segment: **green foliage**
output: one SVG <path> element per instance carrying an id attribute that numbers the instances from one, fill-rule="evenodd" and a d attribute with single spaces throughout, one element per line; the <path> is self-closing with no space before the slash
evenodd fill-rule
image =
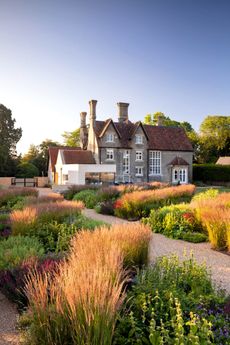
<path id="1" fill-rule="evenodd" d="M 65 199 L 70 200 L 72 200 L 75 195 L 81 191 L 86 190 L 94 190 L 96 191 L 100 188 L 96 185 L 72 185 L 70 186 L 69 186 L 67 191 L 65 191 L 62 193 Z"/>
<path id="2" fill-rule="evenodd" d="M 36 238 L 27 237 L 19 236 L 11 237 L 7 239 L 0 242 L 0 270 L 10 269 L 15 267 L 21 264 L 25 260 L 32 257 L 39 257 L 43 255 L 44 251 L 43 247 Z"/>
<path id="3" fill-rule="evenodd" d="M 46 139 L 39 145 L 30 145 L 28 152 L 24 155 L 22 159 L 22 163 L 30 163 L 36 166 L 39 172 L 37 176 L 47 176 L 48 162 L 48 150 L 49 146 L 61 146 L 58 142 L 50 140 L 51 139 Z"/>
<path id="4" fill-rule="evenodd" d="M 14 176 L 16 163 L 17 162 L 16 155 L 16 144 L 20 139 L 22 135 L 22 128 L 15 128 L 15 119 L 12 118 L 12 114 L 11 110 L 6 108 L 4 105 L 0 104 L 0 176 Z"/>
<path id="5" fill-rule="evenodd" d="M 217 189 L 209 188 L 211 189 L 207 189 L 203 192 L 200 192 L 194 195 L 192 199 L 192 201 L 200 201 L 214 198 L 219 194 L 219 190 Z"/>
<path id="6" fill-rule="evenodd" d="M 92 209 L 96 205 L 98 201 L 98 197 L 97 193 L 93 190 L 85 189 L 87 190 L 83 190 L 76 194 L 75 195 L 73 198 L 73 200 L 77 201 L 81 201 L 85 204 L 86 208 L 90 208 Z"/>
<path id="7" fill-rule="evenodd" d="M 212 286 L 210 277 L 205 267 L 197 264 L 192 258 L 188 259 L 181 263 L 176 256 L 168 257 L 158 258 L 155 264 L 149 268 L 140 272 L 137 276 L 136 283 L 128 294 L 126 299 L 126 303 L 123 309 L 115 333 L 113 345 L 128 344 L 173 344 L 212 344 L 212 338 L 211 323 L 206 318 L 200 318 L 197 314 L 197 306 L 200 301 L 205 301 L 209 302 L 212 298 L 218 299 Z"/>
<path id="8" fill-rule="evenodd" d="M 149 218 L 145 218 L 144 222 L 150 225 L 151 228 L 154 232 L 161 233 L 168 237 L 177 239 L 181 239 L 193 242 L 202 242 L 207 240 L 207 236 L 204 234 L 198 233 L 202 231 L 202 226 L 196 217 L 196 214 L 185 203 L 180 205 L 175 205 L 167 206 L 163 207 L 158 210 L 152 210 L 150 214 Z"/>
<path id="9" fill-rule="evenodd" d="M 73 147 L 77 147 L 80 146 L 80 128 L 77 129 L 71 132 L 67 132 L 65 131 L 62 135 L 62 136 L 64 140 L 64 144 L 67 146 Z"/>
<path id="10" fill-rule="evenodd" d="M 16 177 L 21 178 L 32 178 L 39 175 L 39 173 L 38 169 L 35 165 L 31 163 L 26 163 L 26 162 L 24 163 L 20 163 L 17 167 L 16 173 Z"/>
<path id="11" fill-rule="evenodd" d="M 211 164 L 194 164 L 193 167 L 193 177 L 194 181 L 211 182 L 230 182 L 230 166 L 226 166 Z"/>

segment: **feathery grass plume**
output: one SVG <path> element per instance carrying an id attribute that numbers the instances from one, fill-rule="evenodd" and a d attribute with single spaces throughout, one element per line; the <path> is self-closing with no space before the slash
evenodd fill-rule
<path id="1" fill-rule="evenodd" d="M 52 283 L 48 284 L 50 278 L 46 274 L 43 281 L 37 272 L 32 272 L 26 286 L 26 292 L 30 302 L 31 324 L 28 334 L 29 341 L 35 345 L 43 343 L 47 345 L 100 345 L 111 345 L 118 312 L 125 296 L 124 285 L 126 278 L 126 272 L 123 267 L 126 260 L 132 264 L 145 262 L 147 256 L 146 252 L 151 234 L 150 228 L 137 224 L 130 226 L 125 224 L 112 226 L 111 228 L 101 227 L 92 232 L 85 230 L 77 234 L 73 240 L 69 256 L 53 279 Z"/>
<path id="2" fill-rule="evenodd" d="M 127 193 L 125 194 L 115 202 L 115 214 L 120 217 L 125 218 L 139 218 L 147 213 L 149 213 L 152 208 L 163 206 L 169 204 L 173 202 L 184 201 L 180 199 L 186 198 L 184 199 L 191 198 L 194 193 L 195 189 L 195 185 L 179 185 L 181 186 L 168 187 L 160 189 L 154 190 L 135 191 L 131 193 Z"/>
<path id="3" fill-rule="evenodd" d="M 211 207 L 209 208 L 205 208 L 200 210 L 200 212 L 201 220 L 208 232 L 209 240 L 213 248 L 223 250 L 227 248 L 227 245 L 230 248 L 228 241 L 229 241 L 230 223 L 230 210 L 226 208 L 226 209 L 219 207 Z"/>
<path id="4" fill-rule="evenodd" d="M 38 221 L 46 221 L 48 222 L 52 220 L 59 220 L 67 216 L 71 216 L 75 214 L 80 213 L 84 206 L 82 202 L 64 200 L 64 201 L 53 202 L 53 203 L 49 202 L 28 206 L 21 210 L 16 210 L 11 213 L 10 218 L 12 230 L 13 235 L 21 234 L 25 234 L 30 227 Z"/>
<path id="5" fill-rule="evenodd" d="M 10 199 L 14 198 L 18 196 L 24 197 L 25 196 L 32 196 L 37 197 L 38 195 L 38 190 L 34 189 L 36 188 L 17 187 L 13 187 L 13 188 L 4 189 L 0 190 L 0 207 L 7 205 L 7 202 L 11 200 Z"/>

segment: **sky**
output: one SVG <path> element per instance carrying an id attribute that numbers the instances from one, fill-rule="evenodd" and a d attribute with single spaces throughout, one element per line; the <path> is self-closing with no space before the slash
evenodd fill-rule
<path id="1" fill-rule="evenodd" d="M 207 115 L 229 115 L 230 95 L 230 0 L 61 0 L 0 0 L 0 103 L 11 109 L 17 127 L 21 127 L 23 131 L 22 137 L 17 146 L 18 153 L 25 153 L 31 144 L 39 145 L 46 138 L 62 142 L 61 134 L 65 131 L 72 131 L 80 126 L 80 111 L 89 111 L 88 100 L 97 99 L 97 119 L 102 120 L 109 118 L 117 119 L 117 102 L 129 102 L 129 120 L 134 121 L 143 120 L 146 114 L 160 111 L 178 121 L 189 121 L 196 130 Z"/>

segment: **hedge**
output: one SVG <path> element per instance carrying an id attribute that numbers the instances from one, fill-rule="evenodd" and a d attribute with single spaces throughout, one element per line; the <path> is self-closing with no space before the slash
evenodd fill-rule
<path id="1" fill-rule="evenodd" d="M 205 164 L 193 164 L 193 180 L 195 181 L 210 182 L 230 182 L 230 165 L 225 165 Z"/>

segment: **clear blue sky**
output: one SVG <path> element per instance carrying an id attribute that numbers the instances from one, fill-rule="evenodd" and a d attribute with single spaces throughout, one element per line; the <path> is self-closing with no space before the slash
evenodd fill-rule
<path id="1" fill-rule="evenodd" d="M 147 113 L 161 111 L 178 121 L 188 121 L 197 129 L 206 115 L 213 114 L 229 115 L 230 100 L 230 1 L 226 0 L 65 0 L 0 0 L 0 103 L 11 109 L 18 126 L 23 128 L 23 136 L 18 145 L 18 152 L 25 152 L 31 143 L 38 144 L 46 138 L 60 141 L 64 130 L 71 131 L 79 126 L 79 112 L 88 110 L 88 99 L 98 99 L 97 114 L 98 119 L 117 118 L 117 101 L 130 102 L 129 112 L 131 121 L 142 120 Z"/>

